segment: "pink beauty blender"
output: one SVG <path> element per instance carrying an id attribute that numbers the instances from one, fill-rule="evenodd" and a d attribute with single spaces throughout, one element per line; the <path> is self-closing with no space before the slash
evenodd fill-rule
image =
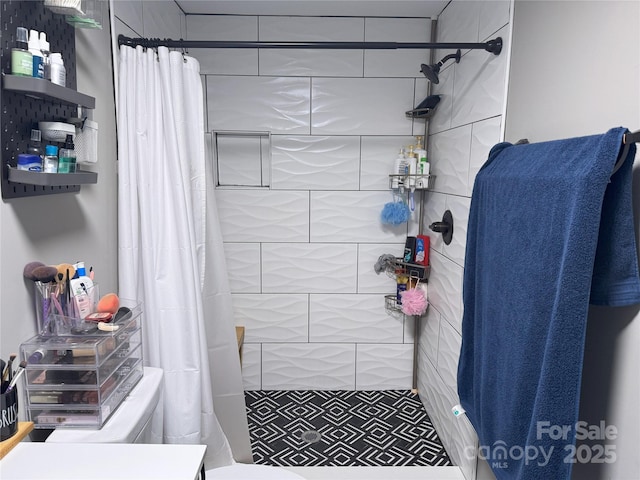
<path id="1" fill-rule="evenodd" d="M 412 288 L 402 292 L 401 291 L 402 307 L 402 312 L 407 315 L 416 316 L 420 316 L 425 313 L 428 305 L 424 292 L 421 288 Z"/>
<path id="2" fill-rule="evenodd" d="M 118 311 L 119 307 L 119 297 L 114 293 L 108 293 L 101 298 L 98 302 L 96 310 L 98 312 L 106 312 L 114 314 Z"/>

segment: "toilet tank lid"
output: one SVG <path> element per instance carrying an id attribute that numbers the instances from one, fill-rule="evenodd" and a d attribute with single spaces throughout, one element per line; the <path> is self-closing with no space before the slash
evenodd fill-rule
<path id="1" fill-rule="evenodd" d="M 59 427 L 55 429 L 45 442 L 68 443 L 133 443 L 138 434 L 154 411 L 162 394 L 163 388 L 163 370 L 155 367 L 144 367 L 142 378 L 108 420 L 101 429 L 76 429 Z"/>

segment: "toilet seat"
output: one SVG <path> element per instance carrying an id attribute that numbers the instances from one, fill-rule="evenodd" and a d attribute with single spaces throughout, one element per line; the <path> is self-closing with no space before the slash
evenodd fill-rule
<path id="1" fill-rule="evenodd" d="M 254 465 L 237 463 L 232 465 L 208 470 L 205 472 L 207 480 L 274 480 L 304 480 L 304 478 L 294 473 L 278 467 L 259 465 Z"/>

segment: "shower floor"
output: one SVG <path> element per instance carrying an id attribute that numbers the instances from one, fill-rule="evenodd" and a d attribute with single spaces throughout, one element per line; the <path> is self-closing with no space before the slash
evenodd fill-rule
<path id="1" fill-rule="evenodd" d="M 245 398 L 254 462 L 261 465 L 284 466 L 448 466 L 452 464 L 418 396 L 403 390 L 383 391 L 245 391 Z"/>

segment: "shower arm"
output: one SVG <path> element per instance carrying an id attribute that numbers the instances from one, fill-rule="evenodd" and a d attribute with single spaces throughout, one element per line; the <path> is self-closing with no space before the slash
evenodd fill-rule
<path id="1" fill-rule="evenodd" d="M 156 48 L 162 46 L 181 49 L 196 48 L 257 48 L 290 49 L 373 49 L 381 50 L 388 49 L 483 49 L 498 56 L 502 49 L 502 38 L 498 37 L 483 43 L 454 43 L 450 42 L 440 43 L 410 43 L 388 42 L 275 42 L 259 41 L 229 41 L 179 40 L 152 38 L 135 38 L 118 35 L 118 45 L 124 45 L 133 47 L 140 46 L 147 48 Z"/>

